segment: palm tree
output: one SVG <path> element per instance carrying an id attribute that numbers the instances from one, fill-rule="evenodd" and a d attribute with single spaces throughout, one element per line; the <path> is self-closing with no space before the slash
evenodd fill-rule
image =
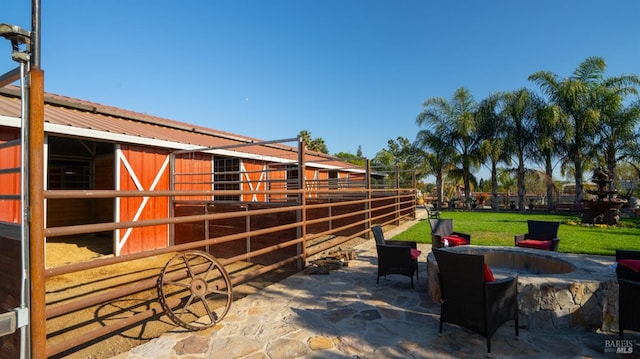
<path id="1" fill-rule="evenodd" d="M 517 180 L 513 175 L 513 171 L 508 169 L 498 169 L 498 180 L 502 189 L 505 193 L 505 205 L 510 203 L 510 193 L 517 185 Z"/>
<path id="2" fill-rule="evenodd" d="M 502 113 L 505 120 L 506 135 L 506 140 L 511 146 L 517 167 L 516 172 L 518 199 L 518 207 L 520 211 L 525 211 L 525 196 L 526 192 L 525 185 L 525 164 L 529 162 L 529 156 L 534 152 L 535 146 L 535 136 L 533 131 L 536 120 L 536 112 L 542 105 L 541 99 L 528 89 L 523 88 L 512 92 L 505 93 L 503 96 L 503 108 Z"/>
<path id="3" fill-rule="evenodd" d="M 304 142 L 307 149 L 313 151 L 319 152 L 327 154 L 329 153 L 327 146 L 322 138 L 318 138 L 312 139 L 309 131 L 305 130 L 300 130 L 298 137 Z"/>
<path id="4" fill-rule="evenodd" d="M 451 158 L 455 155 L 451 147 L 443 141 L 441 135 L 427 130 L 420 130 L 417 135 L 416 138 L 415 146 L 421 150 L 424 156 L 424 160 L 434 175 L 436 180 L 437 204 L 437 209 L 440 210 L 443 202 L 444 181 L 444 177 L 451 166 Z"/>
<path id="5" fill-rule="evenodd" d="M 570 159 L 574 167 L 574 174 L 576 190 L 575 203 L 582 203 L 583 197 L 583 164 L 585 160 L 585 156 L 596 134 L 600 114 L 595 99 L 595 91 L 603 82 L 603 74 L 606 67 L 604 59 L 597 57 L 590 57 L 581 63 L 569 78 L 562 79 L 552 72 L 546 71 L 539 71 L 529 76 L 529 80 L 537 83 L 549 98 L 551 102 L 557 105 L 565 114 L 566 123 L 562 127 L 563 139 L 560 143 Z"/>
<path id="6" fill-rule="evenodd" d="M 616 179 L 616 164 L 630 155 L 640 138 L 639 134 L 634 132 L 640 119 L 640 105 L 637 101 L 628 106 L 624 106 L 624 96 L 629 93 L 637 94 L 637 89 L 633 87 L 627 87 L 621 90 L 616 85 L 612 88 L 608 86 L 603 86 L 598 97 L 599 98 L 601 119 L 598 134 L 598 138 L 595 142 L 602 145 L 594 148 L 594 155 L 600 157 L 606 166 L 612 178 Z M 640 81 L 637 76 L 628 80 L 637 85 Z"/>
<path id="7" fill-rule="evenodd" d="M 482 140 L 476 115 L 477 105 L 471 94 L 466 88 L 462 87 L 455 91 L 450 101 L 440 97 L 429 98 L 423 102 L 423 111 L 417 116 L 416 123 L 420 126 L 424 126 L 435 133 L 442 134 L 442 141 L 450 145 L 457 152 L 457 159 L 461 164 L 461 170 L 463 177 L 465 197 L 465 208 L 470 208 L 470 191 L 471 171 L 479 166 L 481 157 L 480 146 Z"/>
<path id="8" fill-rule="evenodd" d="M 504 117 L 500 115 L 499 107 L 502 99 L 503 93 L 496 93 L 481 101 L 476 115 L 481 123 L 481 131 L 483 139 L 480 148 L 483 158 L 489 162 L 489 166 L 491 177 L 492 209 L 498 210 L 498 193 L 499 189 L 498 185 L 497 170 L 499 163 L 511 164 L 511 160 L 509 144 L 506 140 L 506 130 Z"/>
<path id="9" fill-rule="evenodd" d="M 536 147 L 534 150 L 533 157 L 535 161 L 542 164 L 544 168 L 544 179 L 546 186 L 547 210 L 550 211 L 555 208 L 555 195 L 557 191 L 553 180 L 554 160 L 560 153 L 558 144 L 561 141 L 558 127 L 561 122 L 562 113 L 558 107 L 554 105 L 545 104 L 537 109 L 536 120 L 533 131 L 536 137 Z"/>

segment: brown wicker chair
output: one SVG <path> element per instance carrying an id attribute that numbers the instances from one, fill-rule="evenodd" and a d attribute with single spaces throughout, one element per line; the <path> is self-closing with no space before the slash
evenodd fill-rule
<path id="1" fill-rule="evenodd" d="M 558 237 L 559 222 L 548 221 L 528 220 L 528 233 L 517 235 L 514 238 L 515 246 L 522 247 L 540 249 L 553 251 L 557 251 L 560 240 Z"/>
<path id="2" fill-rule="evenodd" d="M 416 280 L 418 280 L 418 257 L 421 253 L 417 248 L 417 242 L 392 240 L 386 240 L 381 226 L 376 225 L 371 228 L 376 241 L 376 246 L 378 257 L 378 270 L 376 283 L 378 284 L 380 276 L 385 276 L 389 274 L 396 274 L 408 276 L 411 280 L 411 288 L 414 289 L 413 279 L 413 275 L 416 274 Z"/>
<path id="3" fill-rule="evenodd" d="M 616 250 L 616 262 L 617 260 L 616 272 L 618 280 L 618 298 L 619 302 L 618 309 L 619 339 L 623 339 L 624 330 L 640 331 L 640 306 L 637 304 L 640 299 L 640 273 L 628 265 L 622 263 L 626 260 L 640 261 L 640 251 L 622 250 Z"/>
<path id="4" fill-rule="evenodd" d="M 456 324 L 486 337 L 487 341 L 487 351 L 491 354 L 491 337 L 502 324 L 510 320 L 515 320 L 515 335 L 519 336 L 518 319 L 517 288 L 517 275 L 489 282 L 485 281 L 484 266 L 484 256 L 478 255 L 456 253 L 446 249 L 434 249 L 433 252 L 439 268 L 439 279 L 441 294 L 441 308 L 439 330 L 441 334 L 444 322 Z"/>
<path id="5" fill-rule="evenodd" d="M 465 233 L 455 232 L 453 229 L 453 219 L 428 219 L 431 227 L 432 248 L 439 248 L 443 246 L 443 238 L 450 237 L 454 236 L 460 239 L 454 243 L 453 238 L 450 242 L 450 246 L 453 246 L 463 244 L 470 244 L 471 239 L 471 235 Z"/>

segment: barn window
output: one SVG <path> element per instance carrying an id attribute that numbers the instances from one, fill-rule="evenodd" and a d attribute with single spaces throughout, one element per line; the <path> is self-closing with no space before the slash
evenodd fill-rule
<path id="1" fill-rule="evenodd" d="M 338 189 L 339 185 L 339 180 L 338 171 L 332 170 L 328 172 L 329 184 L 329 189 Z"/>
<path id="2" fill-rule="evenodd" d="M 235 191 L 240 190 L 240 161 L 236 158 L 216 157 L 214 160 L 214 191 Z M 231 201 L 240 201 L 240 195 L 215 195 L 213 200 L 220 201 L 228 200 Z"/>
<path id="3" fill-rule="evenodd" d="M 93 185 L 91 165 L 91 161 L 77 160 L 53 160 L 49 162 L 48 181 L 48 189 L 53 190 L 74 189 L 78 190 L 93 189 Z"/>
<path id="4" fill-rule="evenodd" d="M 299 171 L 298 166 L 294 165 L 291 165 L 287 166 L 287 171 L 286 188 L 288 191 L 291 190 L 298 190 L 299 188 L 299 182 L 298 184 L 299 176 Z M 299 196 L 296 194 L 288 194 L 287 197 L 295 199 Z"/>

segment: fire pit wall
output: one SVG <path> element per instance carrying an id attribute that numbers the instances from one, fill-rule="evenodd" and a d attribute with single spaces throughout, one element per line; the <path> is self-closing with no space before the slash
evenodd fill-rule
<path id="1" fill-rule="evenodd" d="M 560 330 L 576 326 L 607 331 L 617 330 L 617 282 L 614 270 L 611 266 L 613 259 L 606 257 L 577 255 L 515 247 L 457 246 L 446 250 L 472 254 L 482 254 L 485 258 L 485 262 L 489 265 L 497 279 L 518 273 L 518 298 L 520 317 L 520 326 L 532 330 Z M 434 301 L 440 302 L 440 291 L 438 281 L 438 267 L 432 252 L 427 255 L 429 294 Z"/>

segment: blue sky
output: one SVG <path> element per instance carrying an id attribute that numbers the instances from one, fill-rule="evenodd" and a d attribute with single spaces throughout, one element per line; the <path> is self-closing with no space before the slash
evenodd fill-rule
<path id="1" fill-rule="evenodd" d="M 307 0 L 166 1 L 162 0 L 42 0 L 42 67 L 45 71 L 45 90 L 51 92 L 267 140 L 295 137 L 302 129 L 324 139 L 331 153 L 356 151 L 359 145 L 369 159 L 386 146 L 388 140 L 403 136 L 413 141 L 419 128 L 414 122 L 424 100 L 430 97 L 450 97 L 458 87 L 468 87 L 477 102 L 497 91 L 510 91 L 523 87 L 536 88 L 526 77 L 539 70 L 549 70 L 565 78 L 588 56 L 602 56 L 607 62 L 607 75 L 640 74 L 640 1 L 545 0 L 527 1 Z M 31 28 L 31 0 L 1 0 L 0 22 Z M 8 41 L 0 42 L 0 74 L 14 68 Z"/>

